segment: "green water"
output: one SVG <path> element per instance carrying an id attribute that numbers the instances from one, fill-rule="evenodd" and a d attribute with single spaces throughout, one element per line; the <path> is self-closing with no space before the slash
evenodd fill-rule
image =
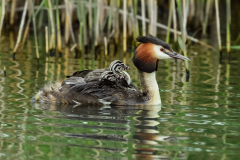
<path id="1" fill-rule="evenodd" d="M 232 52 L 230 61 L 224 60 L 219 64 L 219 54 L 209 50 L 201 50 L 201 46 L 193 47 L 189 53 L 190 63 L 190 75 L 189 82 L 186 82 L 186 76 L 184 62 L 179 60 L 160 61 L 157 76 L 163 106 L 155 106 L 133 107 L 129 106 L 115 107 L 94 107 L 84 106 L 78 107 L 47 104 L 42 105 L 29 103 L 32 96 L 47 82 L 63 78 L 77 70 L 88 68 L 93 69 L 107 67 L 113 59 L 118 59 L 123 61 L 132 68 L 129 72 L 134 83 L 139 86 L 137 71 L 131 63 L 131 51 L 125 55 L 120 51 L 115 57 L 112 50 L 107 58 L 102 53 L 95 59 L 90 49 L 88 56 L 83 54 L 81 59 L 75 59 L 75 54 L 65 49 L 62 58 L 49 57 L 44 54 L 44 46 L 40 47 L 41 57 L 39 64 L 35 58 L 34 43 L 30 40 L 26 42 L 24 50 L 18 53 L 13 61 L 11 52 L 13 48 L 11 38 L 5 37 L 0 47 L 0 159 L 7 159 L 162 159 L 222 159 L 239 159 L 240 153 L 240 73 L 240 58 L 237 52 Z M 3 76 L 3 65 L 7 70 L 7 77 Z"/>

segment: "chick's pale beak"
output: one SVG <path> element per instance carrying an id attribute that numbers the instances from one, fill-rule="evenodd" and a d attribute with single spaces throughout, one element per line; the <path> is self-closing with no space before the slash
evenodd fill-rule
<path id="1" fill-rule="evenodd" d="M 170 56 L 170 57 L 179 59 L 184 60 L 190 60 L 190 59 L 182 55 L 175 52 L 171 52 L 167 54 Z"/>

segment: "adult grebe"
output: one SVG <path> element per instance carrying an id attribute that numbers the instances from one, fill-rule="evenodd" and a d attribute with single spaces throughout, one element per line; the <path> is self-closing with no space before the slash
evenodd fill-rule
<path id="1" fill-rule="evenodd" d="M 189 59 L 173 51 L 169 45 L 163 41 L 151 35 L 146 36 L 138 37 L 137 41 L 141 43 L 137 48 L 134 56 L 132 60 L 134 64 L 138 69 L 139 75 L 142 91 L 138 90 L 132 83 L 128 74 L 124 70 L 129 68 L 123 66 L 123 69 L 120 67 L 117 72 L 113 73 L 114 69 L 109 72 L 108 73 L 109 69 L 100 69 L 93 71 L 88 70 L 80 71 L 76 72 L 62 83 L 57 83 L 59 84 L 45 86 L 44 89 L 35 95 L 32 100 L 34 101 L 47 102 L 54 102 L 72 104 L 80 105 L 83 104 L 98 104 L 121 105 L 156 105 L 161 104 L 159 89 L 157 84 L 155 71 L 157 71 L 158 65 L 158 59 L 164 59 L 175 58 L 185 60 L 189 60 Z M 114 74 L 124 74 L 123 78 L 119 80 Z M 110 67 L 111 70 L 112 63 Z"/>

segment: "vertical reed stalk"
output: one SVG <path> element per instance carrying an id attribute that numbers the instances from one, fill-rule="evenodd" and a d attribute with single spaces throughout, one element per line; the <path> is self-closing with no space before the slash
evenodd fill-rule
<path id="1" fill-rule="evenodd" d="M 77 10 L 77 14 L 79 22 L 79 37 L 78 35 L 79 47 L 80 51 L 82 51 L 82 37 L 83 23 L 81 17 L 80 5 L 78 3 Z"/>
<path id="2" fill-rule="evenodd" d="M 72 26 L 71 17 L 70 12 L 73 13 L 70 11 L 70 7 L 69 2 L 70 4 L 69 0 L 65 0 L 66 7 L 66 11 L 67 15 L 68 19 L 67 17 L 68 20 L 70 32 L 73 43 L 76 44 L 76 42 L 73 31 Z"/>
<path id="3" fill-rule="evenodd" d="M 176 15 L 175 4 L 175 0 L 172 0 L 173 15 L 173 21 L 174 35 L 174 42 L 177 42 L 177 20 Z"/>
<path id="4" fill-rule="evenodd" d="M 30 0 L 29 3 L 30 4 L 32 4 L 30 8 L 31 13 L 29 13 L 29 16 L 27 24 L 25 28 L 25 30 L 22 42 L 21 49 L 23 49 L 27 35 L 29 30 L 29 26 L 31 21 L 32 16 L 36 17 L 40 10 L 43 6 L 45 2 L 45 0 L 43 0 L 35 13 L 34 12 L 32 9 L 34 6 Z"/>
<path id="5" fill-rule="evenodd" d="M 49 45 L 48 38 L 49 40 L 48 35 L 48 28 L 49 27 L 45 26 L 45 31 L 46 45 L 46 53 L 50 52 L 49 51 L 49 46 L 48 43 Z"/>
<path id="6" fill-rule="evenodd" d="M 172 19 L 173 8 L 172 1 L 168 3 L 170 3 L 170 6 L 168 18 L 168 28 L 166 38 L 166 43 L 169 43 L 170 35 L 170 30 Z"/>
<path id="7" fill-rule="evenodd" d="M 216 19 L 217 29 L 218 39 L 219 51 L 223 50 L 222 49 L 221 40 L 220 27 L 219 12 L 218 2 L 220 1 L 216 0 L 215 0 L 215 4 L 216 14 Z"/>
<path id="8" fill-rule="evenodd" d="M 131 13 L 133 13 L 132 9 L 131 5 L 132 7 L 132 3 L 131 2 L 133 1 L 130 0 L 128 1 L 127 2 L 127 14 L 126 12 L 127 16 L 127 37 L 132 36 L 133 32 L 133 19 L 131 15 L 127 15 L 130 14 L 128 12 L 128 8 L 131 7 Z"/>
<path id="9" fill-rule="evenodd" d="M 115 13 L 114 14 L 114 18 L 115 22 L 113 23 L 114 27 L 114 32 L 115 32 L 114 36 L 115 42 L 115 48 L 117 48 L 118 41 L 119 35 L 119 14 L 120 0 L 114 0 L 114 5 L 116 9 Z"/>
<path id="10" fill-rule="evenodd" d="M 95 48 L 98 44 L 99 36 L 99 26 L 100 12 L 100 8 L 99 7 L 101 4 L 100 0 L 97 0 L 97 5 L 98 3 L 97 8 L 95 11 L 95 20 L 96 18 L 95 23 Z"/>
<path id="11" fill-rule="evenodd" d="M 36 23 L 35 19 L 36 15 L 34 13 L 34 5 L 32 1 L 30 0 L 29 0 L 30 4 L 29 2 L 31 10 L 31 14 L 33 14 L 32 17 L 33 24 L 34 30 L 35 45 L 36 49 L 36 56 L 38 60 L 39 58 L 39 52 L 38 48 L 37 33 Z"/>
<path id="12" fill-rule="evenodd" d="M 60 22 L 60 18 L 58 4 L 58 0 L 56 0 L 56 5 L 57 3 L 56 7 L 57 6 L 56 10 L 56 14 L 57 28 L 57 44 L 58 52 L 61 53 L 62 51 L 61 47 L 62 49 L 61 44 L 61 35 Z"/>
<path id="13" fill-rule="evenodd" d="M 68 21 L 67 11 L 64 12 L 66 12 L 65 17 L 65 43 L 68 44 L 69 42 L 70 33 L 70 29 Z"/>
<path id="14" fill-rule="evenodd" d="M 1 8 L 2 6 L 1 11 L 2 11 L 1 15 L 0 28 L 0 36 L 1 38 L 1 33 L 4 19 L 5 13 L 5 0 L 2 0 L 2 3 Z"/>
<path id="15" fill-rule="evenodd" d="M 231 17 L 230 12 L 230 0 L 226 0 L 226 4 L 227 16 L 227 21 L 226 25 L 227 31 L 227 40 L 226 43 L 227 41 L 226 47 L 227 45 L 227 53 L 231 52 L 230 51 L 230 21 Z"/>
<path id="16" fill-rule="evenodd" d="M 123 5 L 123 13 L 124 11 L 123 16 L 123 51 L 126 52 L 127 48 L 127 2 L 128 1 L 124 0 Z"/>
<path id="17" fill-rule="evenodd" d="M 183 32 L 184 38 L 184 42 L 186 42 L 187 32 L 187 23 L 188 11 L 189 7 L 188 9 L 189 5 L 189 0 L 183 0 L 183 20 L 182 18 L 183 22 L 182 26 L 183 24 L 183 28 L 184 34 Z"/>
<path id="18" fill-rule="evenodd" d="M 153 5 L 154 9 L 154 14 L 153 12 L 154 16 L 154 20 L 153 23 L 154 21 L 153 25 L 154 33 L 155 37 L 157 34 L 157 24 L 156 26 L 157 22 L 158 11 L 157 6 L 157 0 L 155 0 L 153 3 L 154 7 Z"/>
<path id="19" fill-rule="evenodd" d="M 110 0 L 110 6 L 108 20 L 108 36 L 111 32 L 112 23 L 112 19 L 113 15 L 112 17 L 113 13 L 112 15 L 114 6 L 113 4 L 113 0 Z"/>
<path id="20" fill-rule="evenodd" d="M 178 8 L 179 16 L 179 20 L 181 29 L 182 37 L 182 48 L 184 53 L 184 57 L 185 55 L 187 58 L 187 53 L 185 41 L 186 41 L 186 37 L 187 35 L 186 30 L 187 16 L 188 8 L 186 8 L 186 0 L 183 0 L 183 12 L 182 14 L 181 1 L 179 0 L 177 0 Z M 189 70 L 188 63 L 187 59 L 186 61 L 185 59 L 185 66 L 187 71 Z M 188 0 L 187 1 L 187 6 L 188 4 Z"/>
<path id="21" fill-rule="evenodd" d="M 206 33 L 206 29 L 207 27 L 209 14 L 211 6 L 212 0 L 207 0 L 205 14 L 205 19 L 203 25 L 202 35 L 205 35 Z"/>
<path id="22" fill-rule="evenodd" d="M 153 22 L 154 24 L 153 20 L 153 16 L 154 12 L 153 14 L 154 11 L 153 0 L 149 0 L 148 3 L 149 8 L 148 6 L 149 16 L 149 21 L 150 19 L 149 28 L 148 26 L 149 30 L 148 28 L 150 34 L 154 35 L 153 32 Z"/>
<path id="23" fill-rule="evenodd" d="M 89 0 L 89 9 L 88 7 L 89 11 L 88 10 L 89 19 L 88 17 L 89 23 L 89 30 L 92 31 L 92 0 Z M 99 3 L 100 3 L 99 1 L 98 5 Z M 98 7 L 100 6 L 96 6 Z M 90 31 L 90 33 L 91 33 L 91 32 Z"/>
<path id="24" fill-rule="evenodd" d="M 107 39 L 108 38 L 104 37 L 104 41 L 105 51 L 105 55 L 107 58 L 108 52 L 108 44 Z"/>
<path id="25" fill-rule="evenodd" d="M 103 9 L 105 2 L 105 0 L 98 0 L 98 6 L 99 16 L 99 20 L 98 24 L 99 22 L 100 34 L 102 34 L 105 24 L 106 26 L 107 19 L 104 20 L 104 17 L 107 15 L 104 15 L 104 10 Z"/>
<path id="26" fill-rule="evenodd" d="M 45 10 L 41 10 L 39 17 L 38 24 L 38 28 L 37 26 L 38 30 L 42 27 L 42 26 L 44 14 Z M 44 0 L 44 1 L 45 1 L 46 0 Z M 42 2 L 43 2 L 43 1 L 42 0 Z"/>
<path id="27" fill-rule="evenodd" d="M 84 46 L 87 45 L 87 29 L 86 26 L 87 28 L 86 16 L 85 18 L 86 14 L 86 11 L 84 2 L 83 4 L 79 4 L 81 3 L 78 1 L 78 5 L 81 7 L 79 7 L 81 12 L 81 19 L 83 26 L 83 40 Z"/>
<path id="28" fill-rule="evenodd" d="M 22 34 L 23 28 L 25 21 L 27 10 L 28 5 L 28 1 L 25 1 L 24 9 L 23 12 L 20 26 L 18 34 L 17 42 L 14 48 L 13 54 L 14 53 L 15 54 L 20 43 Z"/>
<path id="29" fill-rule="evenodd" d="M 142 11 L 141 9 L 142 13 L 142 36 L 145 36 L 146 34 L 146 28 L 145 15 L 145 0 L 141 0 L 141 7 Z"/>
<path id="30" fill-rule="evenodd" d="M 138 23 L 136 16 L 137 16 L 137 7 L 138 5 L 136 0 L 132 0 L 132 11 L 133 25 L 133 38 L 136 39 L 139 34 Z"/>
<path id="31" fill-rule="evenodd" d="M 78 57 L 79 49 L 78 45 L 77 45 L 73 31 L 72 24 L 72 16 L 73 6 L 72 1 L 66 0 L 65 0 L 66 12 L 66 17 L 68 17 L 69 29 L 71 37 L 73 42 L 73 47 L 74 45 L 76 55 L 75 58 L 76 58 Z"/>
<path id="32" fill-rule="evenodd" d="M 50 48 L 53 49 L 55 48 L 55 28 L 53 16 L 53 12 L 51 0 L 48 0 L 48 6 L 49 4 L 48 11 L 50 19 L 51 27 L 51 35 Z"/>
<path id="33" fill-rule="evenodd" d="M 29 26 L 31 21 L 31 15 L 29 14 L 27 25 L 26 25 L 23 38 L 21 46 L 21 49 L 23 49 L 27 35 L 29 30 Z"/>
<path id="34" fill-rule="evenodd" d="M 83 28 L 82 30 L 83 26 L 82 22 L 80 22 L 79 35 L 79 48 L 81 52 L 82 50 L 82 34 Z"/>
<path id="35" fill-rule="evenodd" d="M 11 7 L 10 20 L 10 25 L 13 26 L 14 22 L 15 11 L 16 5 L 16 0 L 12 0 Z"/>
<path id="36" fill-rule="evenodd" d="M 4 66 L 4 77 L 6 77 L 6 66 Z"/>

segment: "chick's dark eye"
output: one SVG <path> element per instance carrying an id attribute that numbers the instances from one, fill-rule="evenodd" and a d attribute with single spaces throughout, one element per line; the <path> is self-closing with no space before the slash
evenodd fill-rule
<path id="1" fill-rule="evenodd" d="M 162 48 L 160 48 L 160 51 L 164 51 L 164 49 Z"/>

